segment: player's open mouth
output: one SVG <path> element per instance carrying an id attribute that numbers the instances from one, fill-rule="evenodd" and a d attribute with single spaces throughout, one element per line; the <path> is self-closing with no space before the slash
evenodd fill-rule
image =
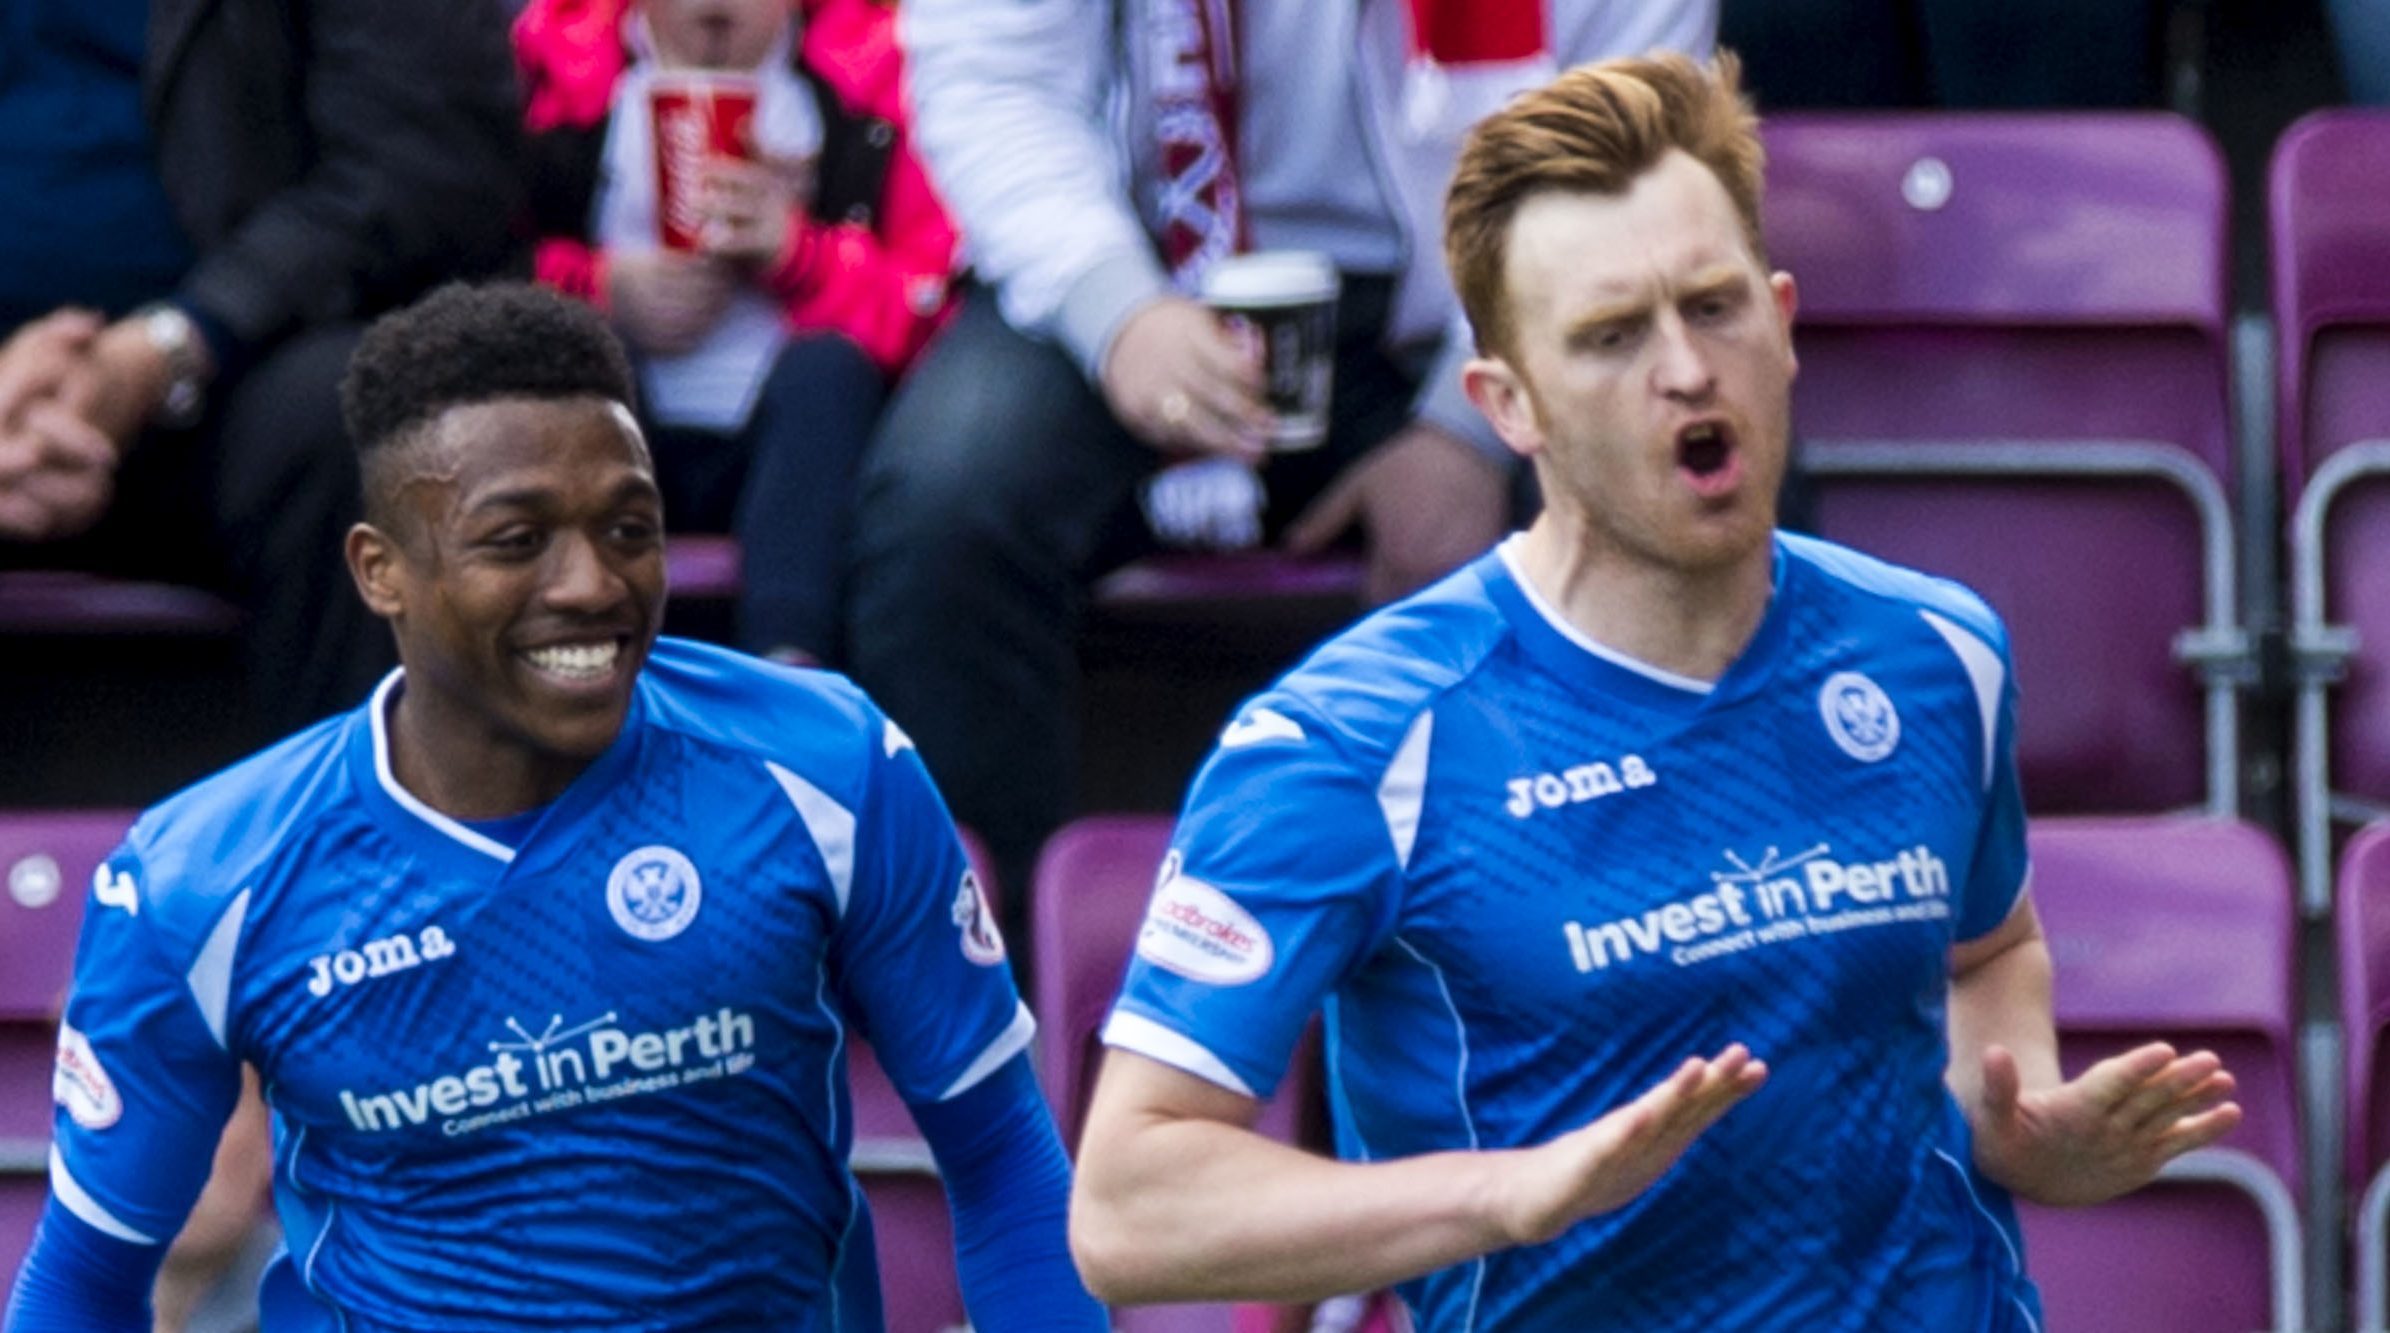
<path id="1" fill-rule="evenodd" d="M 1679 431 L 1676 441 L 1676 457 L 1678 468 L 1698 493 L 1707 498 L 1730 492 L 1740 477 L 1739 455 L 1733 433 L 1724 422 L 1712 420 L 1691 423 Z"/>

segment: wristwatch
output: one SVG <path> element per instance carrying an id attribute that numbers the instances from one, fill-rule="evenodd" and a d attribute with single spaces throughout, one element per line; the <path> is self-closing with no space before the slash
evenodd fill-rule
<path id="1" fill-rule="evenodd" d="M 149 344 L 165 361 L 169 378 L 163 397 L 152 417 L 153 424 L 170 429 L 183 429 L 198 423 L 205 406 L 205 392 L 212 369 L 211 357 L 199 329 L 179 306 L 159 302 L 136 310 L 132 317 L 138 320 Z"/>

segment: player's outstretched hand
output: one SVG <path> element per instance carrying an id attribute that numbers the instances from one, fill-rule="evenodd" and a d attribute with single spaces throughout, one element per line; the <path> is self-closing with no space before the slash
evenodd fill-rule
<path id="1" fill-rule="evenodd" d="M 1711 1059 L 1690 1058 L 1670 1076 L 1637 1098 L 1577 1130 L 1509 1157 L 1498 1204 L 1501 1225 L 1513 1244 L 1536 1244 L 1550 1239 L 1581 1219 L 1618 1208 L 1638 1196 L 1668 1170 L 1698 1136 L 1765 1081 L 1766 1067 L 1738 1042 Z"/>
<path id="2" fill-rule="evenodd" d="M 2241 1109 L 2230 1100 L 2235 1080 L 2211 1051 L 2180 1055 L 2165 1043 L 2153 1043 L 2096 1064 L 2073 1081 L 2038 1091 L 2024 1092 L 2015 1056 L 1995 1044 L 1983 1049 L 1980 1103 L 1966 1109 L 1974 1126 L 1974 1157 L 1983 1172 L 2020 1196 L 2047 1205 L 2089 1205 L 2127 1193 L 2149 1182 L 2168 1160 L 2218 1140 L 2240 1122 Z"/>

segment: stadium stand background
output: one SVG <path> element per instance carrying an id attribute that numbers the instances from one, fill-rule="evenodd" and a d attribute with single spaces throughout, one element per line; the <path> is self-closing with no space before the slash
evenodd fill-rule
<path id="1" fill-rule="evenodd" d="M 2342 101 L 2343 86 L 2320 0 L 2185 0 L 2155 7 L 2149 83 L 2161 102 L 2203 123 L 2222 149 L 2231 185 L 2232 400 L 2239 426 L 2234 483 L 2241 585 L 2265 669 L 2241 707 L 2240 813 L 2292 848 L 2292 803 L 2288 778 L 2291 676 L 2282 646 L 2285 574 L 2279 535 L 2286 506 L 2274 448 L 2266 167 L 2283 130 L 2302 113 Z M 139 807 L 261 741 L 247 715 L 237 656 L 222 635 L 222 608 L 164 591 L 0 578 L 0 808 Z M 1081 808 L 1090 812 L 1168 812 L 1228 709 L 1354 610 L 1350 581 L 1334 571 L 1286 575 L 1285 595 L 1254 603 L 1199 567 L 1148 566 L 1116 578 L 1099 596 L 1100 612 L 1081 647 L 1089 678 Z M 2368 1177 L 2356 1142 L 2343 1154 L 2337 1115 L 2308 1126 L 2305 1204 L 2326 1226 L 2309 1235 L 2309 1327 L 2356 1326 L 2321 1322 L 2346 1299 L 2337 1229 Z M 2348 1010 L 2352 1030 L 2365 1026 L 2364 999 L 2340 992 L 2361 969 L 2335 966 L 2331 917 L 2306 914 L 2294 925 L 2298 1011 L 2311 1017 Z M 720 638 L 728 622 L 718 592 L 729 572 L 718 565 L 681 585 L 671 629 Z M 2338 1061 L 2328 1032 L 2310 1027 L 2302 1055 Z M 2351 1126 L 2370 1114 L 2361 1088 L 2350 1089 Z M 1768 107 L 1765 66 L 1753 74 Z"/>

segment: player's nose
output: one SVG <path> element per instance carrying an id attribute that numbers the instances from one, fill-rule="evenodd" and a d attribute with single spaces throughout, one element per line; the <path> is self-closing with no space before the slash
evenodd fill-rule
<path id="1" fill-rule="evenodd" d="M 1654 387 L 1664 395 L 1681 400 L 1697 401 L 1708 396 L 1716 382 L 1716 373 L 1708 350 L 1683 319 L 1671 316 L 1660 319 L 1655 331 L 1656 347 L 1653 365 Z"/>
<path id="2" fill-rule="evenodd" d="M 554 546 L 548 574 L 541 587 L 542 601 L 552 608 L 590 613 L 612 611 L 629 597 L 628 582 L 597 542 L 578 532 L 563 535 Z"/>

